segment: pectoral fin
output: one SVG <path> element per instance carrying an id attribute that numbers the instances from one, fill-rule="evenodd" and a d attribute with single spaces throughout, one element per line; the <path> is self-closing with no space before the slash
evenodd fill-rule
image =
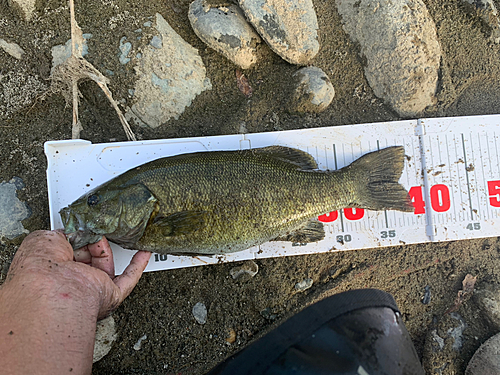
<path id="1" fill-rule="evenodd" d="M 324 239 L 325 235 L 323 224 L 315 220 L 310 220 L 302 227 L 294 231 L 278 237 L 272 241 L 285 241 L 303 243 L 307 243 L 316 242 Z"/>
<path id="2" fill-rule="evenodd" d="M 187 235 L 200 229 L 205 225 L 206 211 L 181 211 L 165 216 L 157 216 L 147 227 L 153 231 L 160 232 L 164 236 L 170 236 Z"/>

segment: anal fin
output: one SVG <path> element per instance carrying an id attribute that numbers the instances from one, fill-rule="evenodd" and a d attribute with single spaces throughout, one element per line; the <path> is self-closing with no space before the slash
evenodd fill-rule
<path id="1" fill-rule="evenodd" d="M 310 243 L 319 241 L 324 239 L 325 235 L 323 224 L 314 219 L 309 221 L 302 227 L 292 232 L 282 235 L 272 240 L 275 241 L 282 241 L 302 243 Z"/>

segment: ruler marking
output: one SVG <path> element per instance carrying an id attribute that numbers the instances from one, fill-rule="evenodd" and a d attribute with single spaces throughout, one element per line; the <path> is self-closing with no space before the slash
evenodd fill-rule
<path id="1" fill-rule="evenodd" d="M 336 146 L 337 145 L 333 144 L 333 148 L 334 160 L 335 170 L 338 170 L 337 156 L 336 151 Z"/>
<path id="2" fill-rule="evenodd" d="M 494 132 L 494 136 L 495 142 L 494 140 L 496 154 L 497 164 L 497 168 L 499 168 L 500 168 L 500 163 L 498 150 L 497 143 L 497 139 L 496 132 Z M 497 170 L 498 173 L 498 169 Z"/>
<path id="3" fill-rule="evenodd" d="M 450 185 L 452 185 L 451 182 L 452 170 L 450 158 L 449 142 L 448 138 L 448 134 L 445 134 L 446 148 L 447 153 L 448 167 L 450 179 Z M 457 220 L 456 205 L 455 198 L 456 194 L 452 194 L 453 196 L 453 210 L 454 218 L 451 219 L 456 222 Z M 454 186 L 450 186 L 450 187 L 454 193 L 455 189 Z"/>
<path id="4" fill-rule="evenodd" d="M 473 213 L 472 202 L 470 189 L 467 162 L 466 152 L 465 141 L 463 133 L 461 133 L 463 151 L 464 159 L 464 163 L 465 173 L 466 177 L 468 194 L 469 204 L 470 208 L 471 220 L 474 220 Z"/>
<path id="5" fill-rule="evenodd" d="M 384 210 L 385 226 L 385 228 L 389 228 L 387 212 L 387 210 Z M 380 142 L 377 138 L 376 144 L 377 142 L 377 150 L 380 151 Z"/>
<path id="6" fill-rule="evenodd" d="M 483 179 L 484 189 L 485 187 L 484 194 L 481 194 L 481 198 L 485 196 L 487 191 L 488 191 L 487 186 L 487 180 L 485 174 L 484 168 L 483 151 L 481 145 L 481 136 L 479 132 L 478 134 L 478 138 L 480 151 L 481 167 Z M 490 215 L 489 211 L 487 207 L 487 202 L 483 202 L 486 203 L 484 206 L 486 207 L 486 215 L 488 220 L 490 219 Z M 488 141 L 486 136 L 486 148 L 488 151 Z M 480 199 L 483 200 L 483 198 Z"/>
<path id="7" fill-rule="evenodd" d="M 343 215 L 343 210 L 342 208 L 339 212 L 340 219 L 341 225 L 341 232 L 344 232 L 344 228 Z"/>
<path id="8" fill-rule="evenodd" d="M 418 136 L 419 142 L 419 146 L 421 158 L 421 170 L 423 181 L 424 189 L 424 193 L 423 195 L 426 209 L 424 222 L 426 235 L 431 242 L 434 241 L 433 218 L 431 210 L 429 191 L 429 183 L 426 168 L 427 168 L 426 163 L 425 140 L 426 140 L 423 129 L 423 123 L 419 118 L 417 121 L 417 126 L 419 126 L 421 131 L 418 133 L 423 134 Z"/>
<path id="9" fill-rule="evenodd" d="M 458 158 L 456 163 L 455 163 L 457 171 L 458 180 L 459 188 L 460 206 L 461 210 L 459 212 L 459 221 L 463 221 L 465 220 L 463 217 L 464 213 L 462 207 L 463 209 L 464 204 L 462 190 L 461 184 L 460 169 L 458 160 L 460 159 L 459 154 L 457 147 L 458 142 L 455 136 L 454 134 L 454 136 L 455 156 Z"/>
<path id="10" fill-rule="evenodd" d="M 326 144 L 324 147 L 325 160 L 326 164 L 326 170 L 329 170 L 329 166 L 328 159 L 329 161 L 328 154 L 328 150 Z"/>
<path id="11" fill-rule="evenodd" d="M 473 136 L 471 131 L 470 133 L 470 140 L 472 160 L 474 164 L 471 163 L 473 168 L 473 172 L 475 189 L 475 193 L 477 197 L 478 208 L 477 208 L 476 212 L 476 216 L 479 216 L 478 219 L 481 219 L 482 214 L 481 210 L 480 197 L 478 185 L 476 158 L 474 154 L 473 140 Z"/>
<path id="12" fill-rule="evenodd" d="M 492 180 L 497 178 L 498 174 L 499 167 L 498 160 L 497 140 L 496 132 L 493 132 L 493 138 L 492 145 L 493 145 L 495 149 L 496 161 L 497 159 L 496 168 L 497 170 L 495 174 L 491 168 L 491 171 L 490 177 Z M 492 215 L 496 218 L 498 218 L 498 211 L 494 209 L 494 208 L 490 206 L 490 211 L 491 209 Z M 491 165 L 491 159 L 490 157 L 490 167 Z"/>

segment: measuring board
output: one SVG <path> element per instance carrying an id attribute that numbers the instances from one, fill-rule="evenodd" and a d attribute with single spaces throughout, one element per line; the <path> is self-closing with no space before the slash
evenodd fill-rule
<path id="1" fill-rule="evenodd" d="M 182 153 L 205 151 L 249 149 L 277 145 L 297 148 L 312 154 L 321 170 L 340 169 L 366 153 L 394 145 L 404 145 L 406 157 L 404 169 L 400 181 L 409 192 L 415 207 L 415 213 L 405 213 L 394 211 L 369 211 L 361 209 L 348 209 L 327 213 L 317 218 L 325 225 L 325 240 L 309 244 L 283 242 L 269 242 L 244 251 L 225 255 L 192 257 L 154 254 L 146 270 L 151 271 L 242 260 L 417 243 L 500 236 L 500 115 L 446 118 L 425 119 L 262 133 L 147 141 L 97 144 L 82 140 L 53 141 L 45 143 L 45 152 L 48 159 L 47 175 L 51 224 L 52 229 L 63 227 L 58 211 L 88 191 L 129 169 L 155 159 Z M 112 244 L 117 274 L 121 273 L 135 253 Z"/>

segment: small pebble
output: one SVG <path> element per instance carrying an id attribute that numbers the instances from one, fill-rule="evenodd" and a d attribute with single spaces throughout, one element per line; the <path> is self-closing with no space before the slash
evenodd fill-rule
<path id="1" fill-rule="evenodd" d="M 422 299 L 422 303 L 425 304 L 429 304 L 431 300 L 431 291 L 430 286 L 426 285 L 424 289 L 424 295 Z"/>
<path id="2" fill-rule="evenodd" d="M 146 340 L 147 339 L 147 335 L 146 334 L 139 338 L 139 340 L 134 345 L 133 349 L 137 351 L 139 351 L 141 349 L 142 341 Z"/>
<path id="3" fill-rule="evenodd" d="M 236 340 L 236 338 L 237 336 L 235 331 L 232 327 L 229 331 L 228 335 L 226 339 L 226 342 L 230 344 L 233 344 Z"/>
<path id="4" fill-rule="evenodd" d="M 0 48 L 1 48 L 7 53 L 13 57 L 19 60 L 21 59 L 23 54 L 24 54 L 24 50 L 17 44 L 15 43 L 10 43 L 0 38 Z"/>
<path id="5" fill-rule="evenodd" d="M 236 267 L 230 270 L 230 274 L 232 278 L 238 281 L 247 281 L 258 273 L 259 269 L 258 265 L 254 261 L 250 260 L 244 262 L 241 266 Z"/>
<path id="6" fill-rule="evenodd" d="M 277 318 L 277 314 L 272 313 L 272 312 L 271 308 L 268 307 L 260 312 L 261 316 L 262 316 L 266 319 L 268 319 L 272 321 L 276 319 Z"/>
<path id="7" fill-rule="evenodd" d="M 295 290 L 301 292 L 306 290 L 312 287 L 313 283 L 313 279 L 309 278 L 307 278 L 296 284 L 295 285 Z"/>
<path id="8" fill-rule="evenodd" d="M 112 315 L 111 315 L 97 322 L 95 341 L 93 356 L 93 363 L 98 361 L 108 354 L 111 349 L 113 344 L 117 338 L 117 334 L 115 326 L 115 321 Z"/>
<path id="9" fill-rule="evenodd" d="M 17 197 L 17 190 L 22 189 L 25 185 L 20 177 L 15 177 L 8 182 L 0 182 L 0 238 L 5 237 L 9 239 L 13 239 L 24 233 L 29 233 L 28 229 L 25 229 L 21 221 L 27 218 L 31 215 L 31 211 L 25 202 L 20 201 Z"/>
<path id="10" fill-rule="evenodd" d="M 318 113 L 324 111 L 331 103 L 335 95 L 335 91 L 327 75 L 319 68 L 311 66 L 299 69 L 293 76 L 296 81 L 295 88 L 292 98 L 289 104 L 290 111 L 301 113 Z"/>
<path id="11" fill-rule="evenodd" d="M 194 306 L 192 310 L 193 315 L 196 321 L 200 324 L 205 324 L 207 320 L 207 309 L 204 303 L 199 302 L 194 305 Z"/>

